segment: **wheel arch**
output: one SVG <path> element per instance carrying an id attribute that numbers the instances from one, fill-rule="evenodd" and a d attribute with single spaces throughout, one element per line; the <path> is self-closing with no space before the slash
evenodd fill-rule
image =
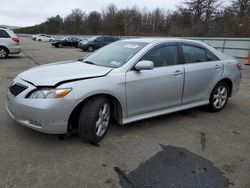
<path id="1" fill-rule="evenodd" d="M 95 48 L 93 44 L 90 44 L 86 47 L 87 51 L 89 47 L 92 47 L 94 51 L 95 49 Z"/>
<path id="2" fill-rule="evenodd" d="M 228 78 L 224 78 L 220 80 L 216 85 L 219 83 L 224 82 L 228 85 L 229 89 L 229 96 L 230 98 L 232 94 L 233 84 L 232 80 Z"/>
<path id="3" fill-rule="evenodd" d="M 122 103 L 114 96 L 110 94 L 104 93 L 97 93 L 99 94 L 94 94 L 89 96 L 78 103 L 71 113 L 69 117 L 68 124 L 68 130 L 69 132 L 72 128 L 75 129 L 77 128 L 77 124 L 79 116 L 81 110 L 83 105 L 91 98 L 100 97 L 100 96 L 107 97 L 111 103 L 112 112 L 112 118 L 117 122 L 121 124 L 122 122 L 123 114 L 123 110 Z"/>
<path id="4" fill-rule="evenodd" d="M 8 54 L 10 53 L 9 49 L 7 47 L 0 45 L 0 48 L 2 48 L 6 50 Z"/>

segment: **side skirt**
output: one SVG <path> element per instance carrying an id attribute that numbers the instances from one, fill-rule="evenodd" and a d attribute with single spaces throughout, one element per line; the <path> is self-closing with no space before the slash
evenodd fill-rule
<path id="1" fill-rule="evenodd" d="M 209 101 L 207 100 L 205 101 L 201 101 L 189 104 L 187 104 L 171 108 L 157 111 L 147 113 L 134 116 L 126 118 L 122 120 L 122 124 L 126 124 L 141 120 L 154 117 L 171 113 L 192 108 L 209 104 Z"/>

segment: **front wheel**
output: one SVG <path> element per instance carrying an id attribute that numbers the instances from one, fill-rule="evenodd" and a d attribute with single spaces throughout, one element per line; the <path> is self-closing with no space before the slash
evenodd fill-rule
<path id="1" fill-rule="evenodd" d="M 229 89 L 228 85 L 224 82 L 219 82 L 214 88 L 210 96 L 209 105 L 209 107 L 210 111 L 215 112 L 217 112 L 223 109 L 227 102 L 229 97 Z"/>
<path id="2" fill-rule="evenodd" d="M 88 46 L 87 49 L 88 52 L 93 52 L 94 50 L 93 46 Z"/>
<path id="3" fill-rule="evenodd" d="M 90 143 L 95 144 L 102 140 L 104 137 L 108 129 L 109 121 L 110 123 L 111 112 L 111 108 L 109 100 L 105 97 L 97 97 L 89 99 L 85 104 L 84 104 L 80 113 L 78 125 L 78 131 L 81 138 L 86 141 Z"/>

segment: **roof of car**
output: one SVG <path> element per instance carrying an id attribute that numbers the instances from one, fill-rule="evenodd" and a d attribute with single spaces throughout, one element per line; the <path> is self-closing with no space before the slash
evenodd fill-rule
<path id="1" fill-rule="evenodd" d="M 168 37 L 170 38 L 156 37 L 152 37 L 150 38 L 144 37 L 142 38 L 138 38 L 126 39 L 123 41 L 138 42 L 153 43 L 168 42 L 191 42 L 199 44 L 202 44 L 198 41 L 190 40 L 187 39 L 175 38 Z"/>
<path id="2" fill-rule="evenodd" d="M 5 27 L 0 27 L 1 31 L 2 30 L 8 31 L 11 30 Z"/>

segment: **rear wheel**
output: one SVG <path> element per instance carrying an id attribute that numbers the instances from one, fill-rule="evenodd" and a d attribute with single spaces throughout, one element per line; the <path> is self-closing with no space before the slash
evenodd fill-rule
<path id="1" fill-rule="evenodd" d="M 229 97 L 229 89 L 228 85 L 224 82 L 219 82 L 214 88 L 210 96 L 209 107 L 210 111 L 215 112 L 217 112 L 223 109 L 227 102 Z"/>
<path id="2" fill-rule="evenodd" d="M 108 129 L 109 121 L 110 123 L 111 112 L 111 108 L 109 100 L 105 97 L 96 97 L 90 99 L 84 104 L 80 113 L 78 125 L 78 130 L 80 137 L 84 140 L 93 144 L 97 143 L 103 139 Z"/>
<path id="3" fill-rule="evenodd" d="M 3 59 L 8 57 L 8 52 L 5 48 L 1 48 L 0 46 L 0 59 Z"/>
<path id="4" fill-rule="evenodd" d="M 39 39 L 37 40 L 40 42 L 43 40 Z"/>

